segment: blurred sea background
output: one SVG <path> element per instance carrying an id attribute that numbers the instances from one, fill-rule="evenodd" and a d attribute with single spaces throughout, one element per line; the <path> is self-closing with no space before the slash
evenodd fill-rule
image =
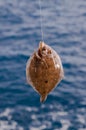
<path id="1" fill-rule="evenodd" d="M 27 84 L 25 71 L 26 67 L 26 63 L 30 56 L 37 47 L 41 39 L 40 22 L 40 9 L 38 0 L 0 0 L 0 130 L 86 130 L 86 0 L 41 0 L 42 12 L 43 23 L 44 41 L 49 45 L 56 50 L 56 51 L 61 57 L 65 73 L 65 77 L 62 81 L 49 95 L 45 103 L 41 104 L 39 99 L 39 95 L 34 91 L 32 87 Z"/>

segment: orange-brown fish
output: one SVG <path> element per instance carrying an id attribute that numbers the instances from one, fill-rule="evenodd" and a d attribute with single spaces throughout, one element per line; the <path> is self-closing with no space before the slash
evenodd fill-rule
<path id="1" fill-rule="evenodd" d="M 37 51 L 35 51 L 28 61 L 26 67 L 26 74 L 27 82 L 39 93 L 41 97 L 40 100 L 41 102 L 45 101 L 45 100 L 47 96 L 58 84 L 63 78 L 64 77 L 64 73 L 61 61 L 59 56 L 51 47 L 47 45 L 43 42 L 40 42 L 39 45 L 39 47 Z"/>

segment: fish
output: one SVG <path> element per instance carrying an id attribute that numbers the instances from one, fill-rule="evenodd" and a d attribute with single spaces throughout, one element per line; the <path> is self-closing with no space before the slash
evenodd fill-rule
<path id="1" fill-rule="evenodd" d="M 60 57 L 57 53 L 57 52 L 44 42 L 42 41 L 40 41 L 38 49 L 34 52 L 33 53 L 28 60 L 26 66 L 26 75 L 27 83 L 33 87 L 38 94 L 39 92 L 40 98 L 40 102 L 44 102 L 46 100 L 47 96 L 60 82 L 64 77 L 64 72 L 62 64 Z"/>

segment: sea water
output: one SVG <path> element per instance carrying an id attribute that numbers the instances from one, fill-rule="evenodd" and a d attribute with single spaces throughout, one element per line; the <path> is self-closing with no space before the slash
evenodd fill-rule
<path id="1" fill-rule="evenodd" d="M 40 22 L 39 4 L 38 0 L 0 0 L 0 130 L 86 130 L 86 0 L 51 0 L 47 1 L 45 0 L 41 1 L 42 11 L 43 25 L 44 41 L 56 51 L 60 56 L 62 60 L 64 71 L 65 76 L 61 83 L 50 93 L 45 103 L 41 104 L 39 99 L 39 95 L 34 91 L 32 87 L 27 84 L 25 71 L 26 67 L 26 63 L 28 59 L 33 52 L 38 46 L 41 39 Z"/>

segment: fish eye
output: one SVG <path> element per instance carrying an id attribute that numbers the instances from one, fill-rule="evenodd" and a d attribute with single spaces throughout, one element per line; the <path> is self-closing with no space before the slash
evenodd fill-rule
<path id="1" fill-rule="evenodd" d="M 45 51 L 47 49 L 44 47 L 43 46 L 42 51 Z"/>
<path id="2" fill-rule="evenodd" d="M 40 50 L 38 50 L 38 53 L 39 57 L 42 57 Z"/>

